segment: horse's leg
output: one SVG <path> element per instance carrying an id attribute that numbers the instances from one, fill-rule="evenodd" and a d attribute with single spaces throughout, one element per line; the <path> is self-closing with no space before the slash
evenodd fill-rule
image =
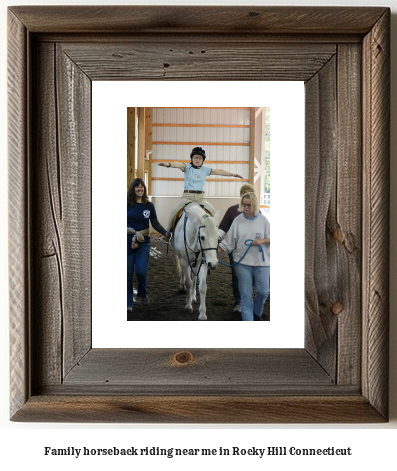
<path id="1" fill-rule="evenodd" d="M 198 320 L 207 320 L 206 311 L 206 307 L 205 300 L 206 302 L 207 282 L 207 268 L 204 264 L 201 268 L 199 275 L 199 288 L 200 298 L 199 315 Z"/>
<path id="2" fill-rule="evenodd" d="M 185 283 L 184 273 L 183 272 L 181 266 L 179 255 L 176 256 L 177 266 L 177 273 L 179 274 L 180 280 L 180 284 L 179 291 L 180 293 L 184 293 L 186 292 Z"/>
<path id="3" fill-rule="evenodd" d="M 185 275 L 183 269 L 181 272 L 180 282 L 180 286 L 179 291 L 181 293 L 185 293 L 186 291 Z"/>
<path id="4" fill-rule="evenodd" d="M 184 279 L 186 290 L 186 304 L 184 310 L 189 313 L 193 312 L 192 303 L 191 289 L 192 287 L 192 280 L 190 274 L 190 268 L 187 260 L 183 259 L 181 262 L 182 275 Z"/>
<path id="5" fill-rule="evenodd" d="M 192 273 L 192 283 L 191 294 L 192 302 L 196 302 L 197 300 L 196 291 L 197 293 L 197 276 L 194 276 Z"/>

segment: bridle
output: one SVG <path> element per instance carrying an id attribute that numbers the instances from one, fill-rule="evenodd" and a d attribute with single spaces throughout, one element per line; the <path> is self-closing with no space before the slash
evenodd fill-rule
<path id="1" fill-rule="evenodd" d="M 188 218 L 188 212 L 184 209 L 185 216 L 184 221 L 184 241 L 187 259 L 192 273 L 194 276 L 198 276 L 202 265 L 204 264 L 205 258 L 205 252 L 211 250 L 217 251 L 217 247 L 203 248 L 201 241 L 201 229 L 207 226 L 203 225 L 199 226 L 197 236 L 198 242 L 201 250 L 195 251 L 188 245 L 186 238 L 186 226 Z M 188 249 L 195 255 L 195 260 L 191 264 Z M 201 259 L 197 273 L 194 273 L 193 267 L 194 269 L 197 265 L 198 260 L 201 254 Z"/>

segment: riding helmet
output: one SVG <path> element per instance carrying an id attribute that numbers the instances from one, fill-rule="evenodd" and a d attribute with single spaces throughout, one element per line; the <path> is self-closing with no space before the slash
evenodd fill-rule
<path id="1" fill-rule="evenodd" d="M 203 158 L 203 162 L 205 161 L 206 157 L 205 149 L 201 147 L 196 147 L 192 149 L 190 156 L 191 160 L 194 155 L 201 155 Z"/>

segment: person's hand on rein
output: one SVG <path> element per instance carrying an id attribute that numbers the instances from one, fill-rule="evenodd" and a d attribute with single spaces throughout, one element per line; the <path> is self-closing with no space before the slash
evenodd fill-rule
<path id="1" fill-rule="evenodd" d="M 264 244 L 270 244 L 270 239 L 254 239 L 252 243 L 253 246 L 258 246 Z"/>

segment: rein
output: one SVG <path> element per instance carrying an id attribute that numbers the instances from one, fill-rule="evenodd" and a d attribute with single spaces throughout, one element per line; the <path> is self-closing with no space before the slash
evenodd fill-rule
<path id="1" fill-rule="evenodd" d="M 229 267 L 233 267 L 235 266 L 242 261 L 245 256 L 251 247 L 252 247 L 253 241 L 252 239 L 248 239 L 245 241 L 245 245 L 249 247 L 247 249 L 239 261 L 235 262 L 233 265 L 229 265 L 219 260 L 217 261 L 223 265 Z M 262 254 L 263 261 L 265 261 L 265 258 L 263 249 L 261 245 L 258 245 L 259 249 Z"/>
<path id="2" fill-rule="evenodd" d="M 202 265 L 204 264 L 205 256 L 205 252 L 209 250 L 213 250 L 217 251 L 217 248 L 203 248 L 201 242 L 201 238 L 200 229 L 207 226 L 199 226 L 197 235 L 198 243 L 199 241 L 200 250 L 196 252 L 188 245 L 186 238 L 186 228 L 188 217 L 188 213 L 184 210 L 185 214 L 184 223 L 184 241 L 186 254 L 189 265 L 191 271 L 194 276 L 198 276 Z M 190 262 L 189 254 L 188 249 L 195 255 L 195 259 L 193 263 Z M 193 268 L 196 267 L 200 255 L 201 253 L 201 259 L 197 273 L 195 275 Z"/>

